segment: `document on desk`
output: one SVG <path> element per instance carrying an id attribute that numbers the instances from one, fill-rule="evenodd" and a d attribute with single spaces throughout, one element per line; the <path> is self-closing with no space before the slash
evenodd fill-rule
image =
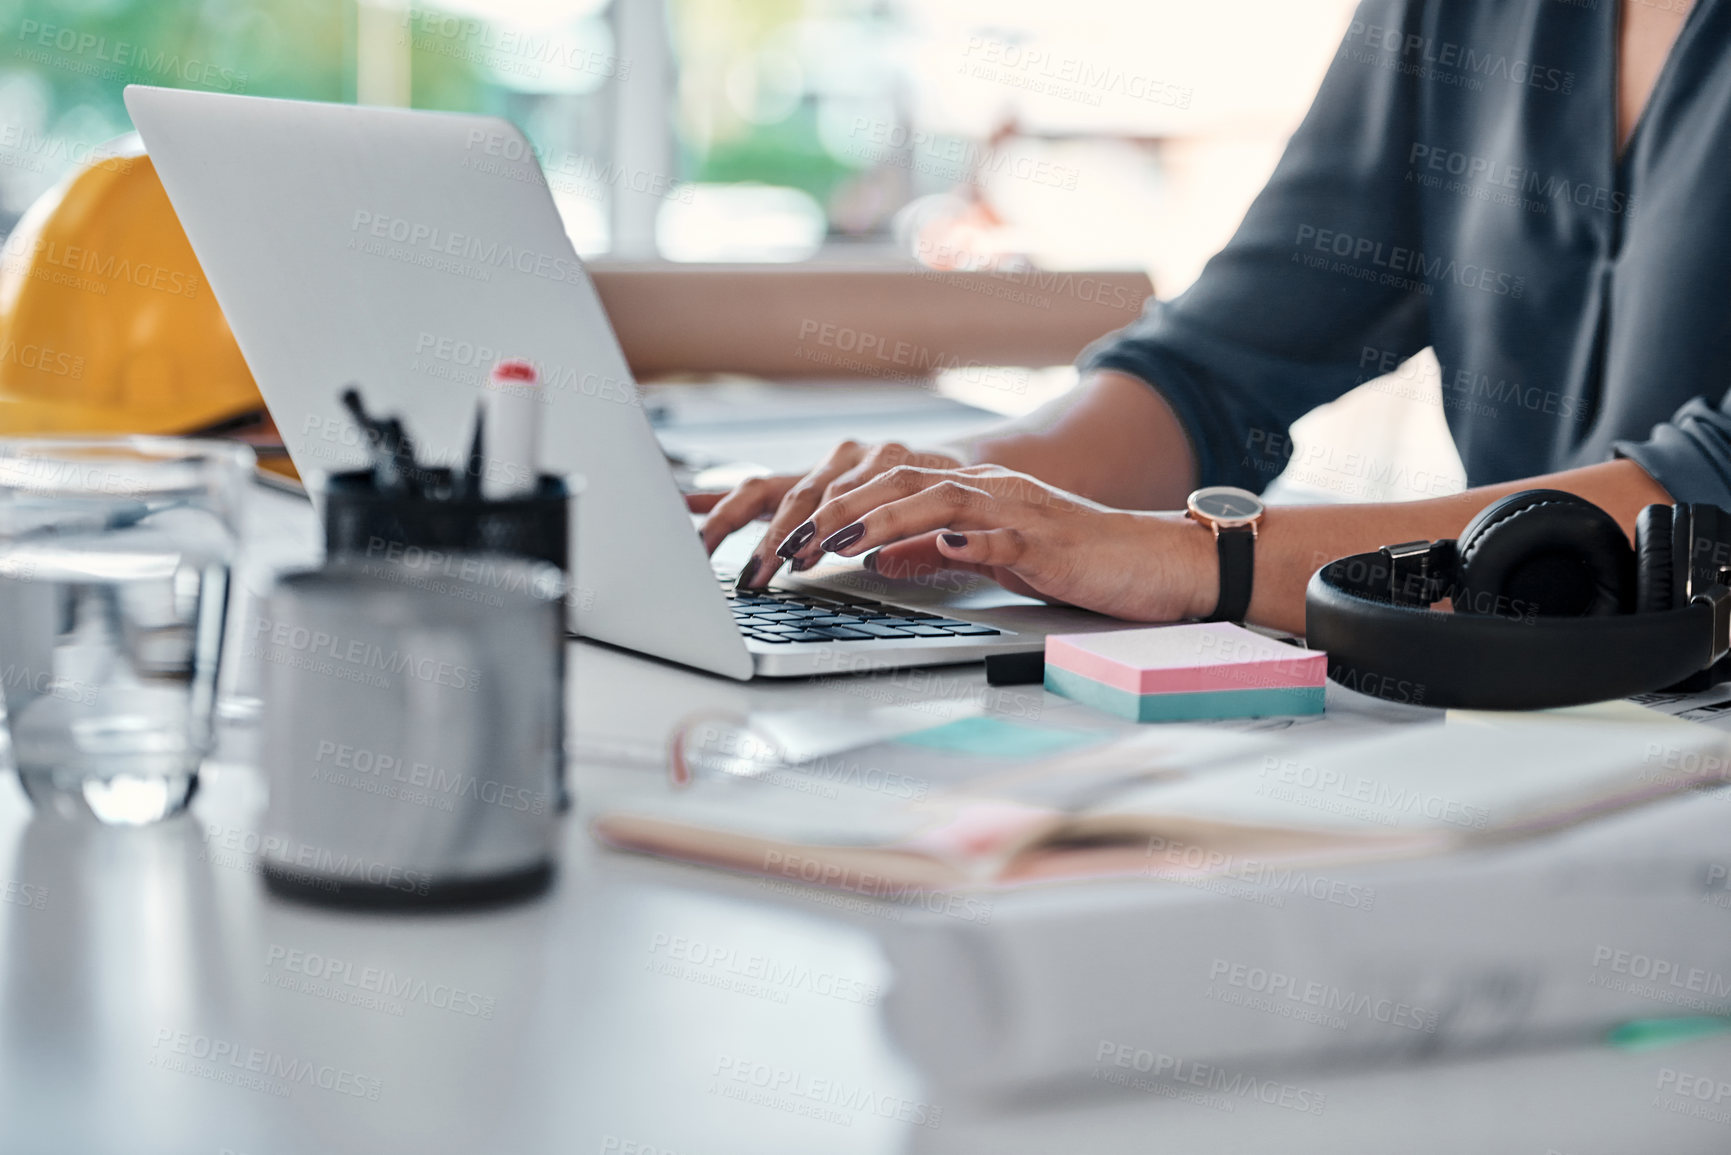
<path id="1" fill-rule="evenodd" d="M 1656 716 L 1653 722 L 1614 715 L 1562 719 L 1539 715 L 1476 716 L 1296 748 L 1277 733 L 1239 733 L 1200 726 L 1167 726 L 928 791 L 887 788 L 891 773 L 911 782 L 905 748 L 897 771 L 882 770 L 870 747 L 857 755 L 858 781 L 806 783 L 794 767 L 758 779 L 706 784 L 603 814 L 593 823 L 596 836 L 615 847 L 857 890 L 867 876 L 880 891 L 990 888 L 1044 880 L 1149 874 L 1149 844 L 1194 846 L 1196 855 L 1162 856 L 1160 875 L 1204 876 L 1219 863 L 1246 860 L 1304 864 L 1406 858 L 1538 835 L 1665 795 L 1725 780 L 1731 737 L 1715 729 Z"/>
<path id="2" fill-rule="evenodd" d="M 1731 883 L 1725 880 L 1725 825 L 1731 786 L 1701 789 L 1722 777 L 1722 754 L 1658 710 L 1617 704 L 1526 716 L 1530 724 L 1575 730 L 1569 744 L 1545 750 L 1549 769 L 1609 767 L 1597 786 L 1583 773 L 1572 812 L 1557 796 L 1505 799 L 1470 852 L 1318 868 L 1229 855 L 1212 875 L 1197 869 L 1209 852 L 1191 846 L 1150 842 L 1142 878 L 952 896 L 898 914 L 881 938 L 894 975 L 885 1013 L 895 1043 L 942 1098 L 1007 1101 L 1074 1091 L 1108 1093 L 1101 1049 L 1127 1045 L 1237 1072 L 1342 1066 L 1374 1070 L 1400 1061 L 1478 1055 L 1519 1046 L 1588 1045 L 1617 1024 L 1663 1016 L 1728 1014 L 1722 978 L 1731 949 Z M 1425 727 L 1434 739 L 1453 742 L 1446 729 L 1505 725 L 1508 715 L 1461 714 Z M 1535 800 L 1546 822 L 1573 824 L 1522 839 L 1518 814 Z M 1603 721 L 1622 755 L 1599 763 L 1586 722 Z M 1524 741 L 1500 749 L 1486 770 L 1515 769 Z M 1648 789 L 1678 793 L 1582 820 Z M 1626 972 L 1650 961 L 1656 976 L 1648 982 Z M 1492 842 L 1489 831 L 1512 818 L 1511 832 Z"/>

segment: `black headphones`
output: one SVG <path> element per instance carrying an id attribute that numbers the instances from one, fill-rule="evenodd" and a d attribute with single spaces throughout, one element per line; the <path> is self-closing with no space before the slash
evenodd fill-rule
<path id="1" fill-rule="evenodd" d="M 1731 514 L 1713 505 L 1650 505 L 1639 514 L 1635 549 L 1611 515 L 1576 495 L 1554 490 L 1528 490 L 1505 497 L 1479 512 L 1456 540 L 1399 544 L 1333 561 L 1313 575 L 1306 590 L 1307 643 L 1327 653 L 1330 679 L 1376 697 L 1431 706 L 1498 709 L 1537 709 L 1611 699 L 1665 688 L 1700 689 L 1731 678 L 1731 670 L 1711 670 L 1731 649 Z M 1453 614 L 1427 608 L 1447 596 Z"/>

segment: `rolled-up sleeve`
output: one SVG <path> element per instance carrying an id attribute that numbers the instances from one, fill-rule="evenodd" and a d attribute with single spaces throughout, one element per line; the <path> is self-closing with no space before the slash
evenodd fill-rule
<path id="1" fill-rule="evenodd" d="M 1708 503 L 1731 509 L 1731 393 L 1716 407 L 1700 396 L 1685 403 L 1668 423 L 1655 426 L 1646 441 L 1616 441 L 1614 448 L 1618 456 L 1633 460 L 1658 482 L 1677 503 Z"/>
<path id="2" fill-rule="evenodd" d="M 1140 320 L 1092 344 L 1078 361 L 1082 370 L 1117 370 L 1147 381 L 1167 399 L 1190 437 L 1202 484 L 1232 484 L 1259 491 L 1286 466 L 1292 421 L 1428 345 L 1427 291 L 1412 267 L 1425 244 L 1407 157 L 1415 139 L 1417 83 L 1393 58 L 1369 49 L 1376 42 L 1420 32 L 1424 5 L 1416 0 L 1367 0 L 1361 5 L 1311 109 L 1233 239 L 1207 266 L 1195 285 L 1173 300 L 1151 302 Z"/>

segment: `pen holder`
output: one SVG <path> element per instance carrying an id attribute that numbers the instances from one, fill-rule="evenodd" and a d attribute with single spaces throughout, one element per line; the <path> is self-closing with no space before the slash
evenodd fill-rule
<path id="1" fill-rule="evenodd" d="M 332 474 L 325 488 L 325 543 L 328 558 L 359 557 L 374 559 L 412 547 L 425 551 L 503 554 L 545 561 L 564 571 L 568 568 L 569 491 L 564 479 L 542 474 L 532 495 L 501 500 L 454 495 L 452 471 L 445 469 L 422 469 L 431 497 L 411 498 L 378 490 L 370 470 Z"/>
<path id="2" fill-rule="evenodd" d="M 417 909 L 484 904 L 536 895 L 551 882 L 564 791 L 564 569 L 569 513 L 564 483 L 548 477 L 526 498 L 498 502 L 441 497 L 430 483 L 427 498 L 380 494 L 365 473 L 338 475 L 327 493 L 327 560 L 320 569 L 283 576 L 248 633 L 262 666 L 262 761 L 271 794 L 261 838 L 261 870 L 272 893 L 328 905 L 382 909 Z"/>
<path id="3" fill-rule="evenodd" d="M 379 490 L 371 469 L 332 474 L 326 482 L 324 520 L 327 560 L 348 559 L 389 563 L 430 561 L 436 565 L 458 554 L 497 554 L 541 561 L 558 567 L 570 584 L 571 487 L 564 478 L 547 474 L 537 475 L 535 492 L 520 497 L 492 500 L 456 490 L 456 475 L 447 467 L 415 467 L 424 495 L 407 495 Z M 559 810 L 568 810 L 572 802 L 561 763 L 557 793 Z"/>

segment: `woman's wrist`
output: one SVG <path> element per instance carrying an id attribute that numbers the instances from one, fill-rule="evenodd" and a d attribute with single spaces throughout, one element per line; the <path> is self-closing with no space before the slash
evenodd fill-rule
<path id="1" fill-rule="evenodd" d="M 1171 518 L 1184 552 L 1184 571 L 1190 579 L 1184 583 L 1187 593 L 1187 618 L 1201 620 L 1213 615 L 1219 603 L 1220 575 L 1218 544 L 1212 528 L 1181 514 L 1171 514 Z"/>
<path id="2" fill-rule="evenodd" d="M 1121 515 L 1134 521 L 1143 539 L 1147 563 L 1138 569 L 1159 587 L 1147 590 L 1153 603 L 1146 620 L 1200 620 L 1212 615 L 1219 601 L 1219 568 L 1217 544 L 1210 528 L 1179 513 L 1164 510 L 1160 512 L 1127 512 Z"/>

